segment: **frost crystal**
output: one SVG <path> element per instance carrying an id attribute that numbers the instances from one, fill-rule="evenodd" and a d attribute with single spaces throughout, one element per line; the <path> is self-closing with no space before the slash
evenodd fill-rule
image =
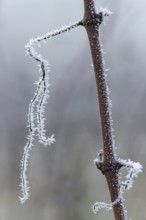
<path id="1" fill-rule="evenodd" d="M 126 168 L 128 172 L 126 178 L 126 180 L 125 181 L 121 181 L 120 188 L 121 186 L 121 191 L 123 191 L 127 189 L 128 191 L 131 187 L 132 188 L 134 182 L 134 178 L 138 176 L 138 174 L 142 172 L 142 168 L 143 168 L 141 164 L 138 162 L 134 162 L 129 159 L 127 161 L 122 159 L 119 159 L 119 162 Z"/>
<path id="2" fill-rule="evenodd" d="M 24 152 L 22 157 L 20 167 L 21 165 L 21 172 L 20 176 L 21 180 L 21 184 L 20 184 L 22 195 L 23 196 L 19 197 L 22 204 L 28 199 L 29 195 L 29 189 L 27 176 L 28 162 L 30 155 L 30 149 L 31 151 L 33 145 L 33 141 L 36 136 L 39 138 L 39 142 L 43 144 L 45 145 L 43 146 L 52 145 L 55 141 L 54 134 L 49 137 L 46 137 L 45 132 L 45 123 L 44 125 L 45 119 L 44 113 L 45 111 L 45 104 L 47 103 L 47 99 L 49 96 L 49 89 L 50 85 L 49 80 L 49 76 L 50 68 L 47 60 L 46 60 L 39 54 L 35 51 L 35 48 L 36 44 L 39 48 L 40 46 L 40 42 L 44 42 L 48 39 L 66 32 L 76 27 L 80 24 L 80 22 L 76 22 L 67 26 L 61 28 L 61 29 L 53 31 L 42 36 L 34 39 L 31 39 L 27 45 L 26 46 L 26 54 L 33 58 L 38 64 L 40 75 L 41 73 L 40 79 L 35 83 L 37 86 L 36 92 L 35 92 L 34 96 L 29 105 L 28 120 L 29 133 L 28 137 L 28 141 L 24 148 Z"/>
<path id="3" fill-rule="evenodd" d="M 119 163 L 122 163 L 120 164 L 124 166 L 123 167 L 127 169 L 128 172 L 125 178 L 126 178 L 126 180 L 119 183 L 119 195 L 117 199 L 112 203 L 111 203 L 97 202 L 92 206 L 92 209 L 95 214 L 101 209 L 106 209 L 108 211 L 112 210 L 112 207 L 116 204 L 121 201 L 124 201 L 124 199 L 123 195 L 125 190 L 130 190 L 128 189 L 132 188 L 134 182 L 134 178 L 138 176 L 138 174 L 142 172 L 142 165 L 138 162 L 134 162 L 129 159 L 127 161 L 122 159 L 118 159 Z M 94 163 L 100 162 L 99 161 L 99 159 L 97 157 L 94 161 Z"/>
<path id="4" fill-rule="evenodd" d="M 100 202 L 96 202 L 92 207 L 92 209 L 95 214 L 101 209 L 106 209 L 106 211 L 111 211 L 113 206 L 113 205 L 117 204 L 120 200 L 119 198 L 117 199 L 112 203 L 107 204 L 109 203 Z"/>
<path id="5" fill-rule="evenodd" d="M 100 8 L 100 10 L 98 11 L 102 12 L 103 16 L 109 16 L 113 13 L 110 11 L 106 8 Z"/>

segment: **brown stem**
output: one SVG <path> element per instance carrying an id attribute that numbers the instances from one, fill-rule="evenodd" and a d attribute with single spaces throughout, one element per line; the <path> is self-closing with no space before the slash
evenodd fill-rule
<path id="1" fill-rule="evenodd" d="M 97 164 L 97 168 L 100 169 L 105 176 L 107 181 L 111 197 L 111 201 L 114 202 L 119 196 L 119 181 L 118 174 L 119 170 L 122 165 L 117 161 L 116 156 L 114 149 L 114 143 L 112 127 L 112 118 L 110 108 L 108 89 L 104 68 L 102 54 L 99 37 L 99 26 L 102 22 L 104 14 L 101 12 L 97 14 L 95 9 L 94 0 L 84 0 L 84 15 L 83 24 L 86 29 L 88 36 L 92 55 L 93 63 L 95 74 L 97 89 L 99 104 L 101 122 L 103 141 L 103 147 L 104 157 L 103 161 Z M 114 215 L 116 220 L 124 220 L 126 219 L 123 202 L 124 201 L 120 200 L 113 207 Z"/>

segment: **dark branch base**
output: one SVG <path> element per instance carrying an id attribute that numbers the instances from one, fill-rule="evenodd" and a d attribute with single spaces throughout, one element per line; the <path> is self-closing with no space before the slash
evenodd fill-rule
<path id="1" fill-rule="evenodd" d="M 112 163 L 101 162 L 97 162 L 95 163 L 98 170 L 99 169 L 102 173 L 104 175 L 110 171 L 117 172 L 117 169 L 119 172 L 120 168 L 124 165 L 116 161 Z"/>

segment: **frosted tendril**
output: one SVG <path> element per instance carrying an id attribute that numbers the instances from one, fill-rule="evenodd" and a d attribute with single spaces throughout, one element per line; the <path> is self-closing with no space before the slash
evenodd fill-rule
<path id="1" fill-rule="evenodd" d="M 124 200 L 123 193 L 124 195 L 125 190 L 128 190 L 132 188 L 134 182 L 134 178 L 138 176 L 138 174 L 142 172 L 142 165 L 138 162 L 134 162 L 129 159 L 127 161 L 122 159 L 118 159 L 119 163 L 125 168 L 127 169 L 127 174 L 125 178 L 125 180 L 120 181 L 119 186 L 119 195 L 117 199 L 114 202 L 110 203 L 100 202 L 96 202 L 92 207 L 93 212 L 96 214 L 99 210 L 103 209 L 107 209 L 105 210 L 109 211 L 113 209 L 111 208 L 119 202 Z M 94 163 L 98 163 L 99 161 L 99 159 L 97 157 L 94 161 Z"/>
<path id="2" fill-rule="evenodd" d="M 50 85 L 49 80 L 49 75 L 50 69 L 48 61 L 43 58 L 42 55 L 38 54 L 35 50 L 35 46 L 38 45 L 39 47 L 39 43 L 43 41 L 44 42 L 48 39 L 49 39 L 56 36 L 71 30 L 81 24 L 81 22 L 76 22 L 65 26 L 58 30 L 55 30 L 44 35 L 30 40 L 28 44 L 26 46 L 26 54 L 33 58 L 38 64 L 39 68 L 40 76 L 39 80 L 35 83 L 37 86 L 36 91 L 33 98 L 29 104 L 28 119 L 29 134 L 27 138 L 28 140 L 24 148 L 23 156 L 22 157 L 20 167 L 21 165 L 21 175 L 20 173 L 21 184 L 20 184 L 22 196 L 20 197 L 19 197 L 22 204 L 28 199 L 30 187 L 28 185 L 27 171 L 28 167 L 28 162 L 30 155 L 30 149 L 31 151 L 33 145 L 33 141 L 36 136 L 38 137 L 40 143 L 41 143 L 45 146 L 49 145 L 50 147 L 55 141 L 54 134 L 53 134 L 49 137 L 46 136 L 45 131 L 45 118 L 44 114 L 45 110 L 45 104 L 47 103 L 47 99 L 49 96 L 49 89 Z"/>

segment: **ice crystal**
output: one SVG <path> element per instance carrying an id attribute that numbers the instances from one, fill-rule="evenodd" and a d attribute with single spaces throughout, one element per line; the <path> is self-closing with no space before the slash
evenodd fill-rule
<path id="1" fill-rule="evenodd" d="M 119 162 L 123 167 L 127 169 L 127 174 L 124 181 L 121 181 L 119 184 L 119 194 L 117 199 L 113 202 L 108 204 L 109 203 L 100 202 L 96 202 L 92 207 L 93 212 L 96 214 L 99 210 L 104 209 L 106 209 L 108 211 L 112 210 L 112 207 L 119 202 L 124 200 L 123 193 L 124 195 L 125 190 L 130 190 L 128 189 L 132 188 L 134 182 L 134 178 L 138 176 L 138 174 L 142 172 L 142 165 L 138 162 L 134 162 L 129 159 L 127 161 L 122 159 L 118 159 Z M 95 164 L 101 162 L 97 157 L 94 161 Z M 126 213 L 126 210 L 125 211 Z"/>
<path id="2" fill-rule="evenodd" d="M 141 164 L 138 162 L 134 162 L 129 159 L 127 161 L 122 159 L 119 159 L 119 162 L 124 165 L 122 166 L 125 167 L 127 170 L 126 180 L 125 181 L 121 181 L 120 185 L 121 191 L 130 190 L 128 189 L 132 188 L 134 182 L 134 178 L 138 176 L 138 174 L 142 172 L 142 168 L 143 168 Z"/>
<path id="3" fill-rule="evenodd" d="M 100 10 L 98 11 L 102 12 L 103 16 L 109 16 L 113 13 L 110 11 L 106 8 L 100 8 Z"/>
<path id="4" fill-rule="evenodd" d="M 111 211 L 113 206 L 119 202 L 120 200 L 120 198 L 118 198 L 112 203 L 98 202 L 97 202 L 92 206 L 92 210 L 95 214 L 101 209 L 105 209 L 107 211 Z"/>

